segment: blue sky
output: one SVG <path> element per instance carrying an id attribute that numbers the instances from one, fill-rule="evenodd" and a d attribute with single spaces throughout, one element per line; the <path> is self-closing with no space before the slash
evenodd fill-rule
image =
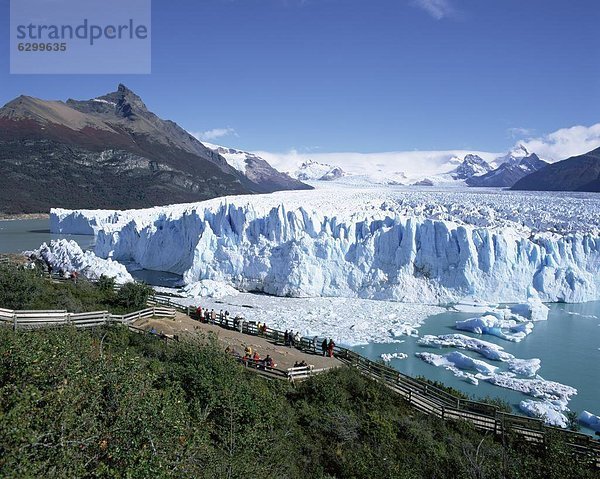
<path id="1" fill-rule="evenodd" d="M 600 123 L 600 39 L 596 33 L 600 22 L 600 3 L 596 0 L 555 1 L 551 0 L 259 0 L 153 1 L 152 75 L 82 75 L 76 76 L 10 75 L 8 59 L 8 0 L 0 0 L 2 11 L 0 29 L 6 44 L 0 50 L 0 103 L 4 103 L 22 93 L 47 99 L 90 98 L 114 90 L 121 81 L 142 96 L 150 109 L 194 132 L 214 131 L 211 140 L 251 150 L 317 152 L 371 152 L 413 150 L 477 149 L 496 152 L 506 150 L 521 137 L 541 137 L 560 128 Z"/>

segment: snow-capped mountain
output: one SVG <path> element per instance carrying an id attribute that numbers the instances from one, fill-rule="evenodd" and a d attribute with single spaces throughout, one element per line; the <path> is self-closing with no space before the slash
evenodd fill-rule
<path id="1" fill-rule="evenodd" d="M 289 175 L 301 181 L 332 181 L 346 176 L 346 173 L 339 167 L 317 162 L 309 159 L 308 161 L 304 162 L 294 171 Z"/>
<path id="2" fill-rule="evenodd" d="M 524 145 L 520 144 L 516 146 L 505 155 L 496 158 L 492 163 L 493 168 L 496 169 L 501 165 L 506 163 L 513 164 L 517 164 L 523 159 L 531 155 L 531 154 Z"/>
<path id="3" fill-rule="evenodd" d="M 277 190 L 306 189 L 311 189 L 313 188 L 292 177 L 285 173 L 280 172 L 274 168 L 265 160 L 256 154 L 236 149 L 213 144 L 207 142 L 203 142 L 204 147 L 205 146 L 225 159 L 229 165 L 242 174 L 254 184 L 258 185 L 265 192 Z"/>
<path id="4" fill-rule="evenodd" d="M 474 154 L 467 154 L 457 168 L 450 175 L 457 180 L 465 180 L 472 177 L 484 175 L 494 169 L 492 166 L 479 156 Z"/>
<path id="5" fill-rule="evenodd" d="M 549 164 L 541 159 L 534 153 L 530 153 L 524 146 L 520 145 L 504 156 L 497 158 L 495 162 L 499 166 L 483 175 L 471 177 L 465 181 L 469 186 L 484 187 L 511 187 L 516 184 L 519 180 L 545 167 Z"/>

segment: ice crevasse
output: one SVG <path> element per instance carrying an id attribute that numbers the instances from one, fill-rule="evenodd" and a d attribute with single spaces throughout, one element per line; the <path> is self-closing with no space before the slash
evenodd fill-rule
<path id="1" fill-rule="evenodd" d="M 592 233 L 551 234 L 541 231 L 526 235 L 516 229 L 480 227 L 459 222 L 402 214 L 381 208 L 340 215 L 328 215 L 314 206 L 272 204 L 223 198 L 200 203 L 120 212 L 51 210 L 51 226 L 54 233 L 96 233 L 95 251 L 98 257 L 139 264 L 143 268 L 182 274 L 186 285 L 203 280 L 221 281 L 242 290 L 294 297 L 331 296 L 434 303 L 446 303 L 468 298 L 492 302 L 523 302 L 533 295 L 544 301 L 580 302 L 600 299 L 600 237 Z"/>

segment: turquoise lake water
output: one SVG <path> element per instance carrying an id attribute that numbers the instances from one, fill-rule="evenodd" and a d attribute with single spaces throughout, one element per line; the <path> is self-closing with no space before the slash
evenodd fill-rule
<path id="1" fill-rule="evenodd" d="M 536 323 L 533 332 L 519 343 L 509 342 L 493 336 L 477 336 L 469 333 L 461 332 L 499 345 L 518 358 L 541 358 L 541 368 L 537 373 L 545 379 L 559 382 L 576 388 L 578 393 L 569 404 L 570 409 L 579 412 L 586 410 L 600 415 L 600 301 L 580 304 L 550 304 L 549 320 Z M 391 365 L 401 371 L 413 376 L 421 375 L 433 380 L 437 380 L 476 397 L 492 396 L 503 398 L 517 408 L 519 401 L 529 398 L 520 393 L 486 383 L 482 381 L 476 386 L 454 376 L 450 371 L 426 363 L 415 356 L 416 352 L 426 351 L 442 354 L 454 350 L 422 347 L 417 344 L 417 338 L 406 337 L 402 343 L 374 344 L 352 348 L 372 359 L 379 359 L 382 353 L 404 352 L 410 356 L 405 360 L 392 360 Z M 94 237 L 78 235 L 50 235 L 47 220 L 0 221 L 0 253 L 13 253 L 36 248 L 43 242 L 64 237 L 77 241 L 84 250 L 93 246 Z M 474 317 L 473 313 L 446 312 L 428 318 L 419 331 L 420 335 L 430 334 L 435 335 L 457 333 L 454 327 L 455 321 Z M 141 270 L 131 273 L 135 278 L 155 285 L 172 286 L 179 276 L 166 273 Z M 466 354 L 479 359 L 484 359 L 471 352 L 461 351 Z M 486 360 L 497 367 L 503 363 Z"/>
<path id="2" fill-rule="evenodd" d="M 600 414 L 600 301 L 576 304 L 549 304 L 550 311 L 548 321 L 537 322 L 532 333 L 519 343 L 512 342 L 488 335 L 476 335 L 454 329 L 454 322 L 476 316 L 471 313 L 447 312 L 430 317 L 419 330 L 420 335 L 430 334 L 434 335 L 460 333 L 500 345 L 508 352 L 521 359 L 541 358 L 541 367 L 538 374 L 545 379 L 575 387 L 579 392 L 569 403 L 570 409 L 579 412 L 587 410 L 595 414 Z M 502 398 L 509 402 L 516 408 L 521 400 L 530 398 L 521 393 L 480 381 L 478 385 L 474 385 L 454 376 L 450 371 L 429 364 L 414 356 L 416 352 L 430 352 L 441 354 L 453 351 L 453 348 L 434 348 L 417 345 L 418 338 L 408 337 L 401 344 L 372 344 L 365 346 L 358 346 L 353 349 L 372 359 L 379 359 L 382 353 L 404 352 L 410 356 L 406 360 L 392 360 L 391 366 L 411 376 L 421 375 L 433 380 L 437 380 L 475 397 L 493 396 Z M 482 359 L 493 365 L 502 367 L 503 363 L 486 359 L 472 352 L 460 350 L 465 354 L 478 359 Z"/>

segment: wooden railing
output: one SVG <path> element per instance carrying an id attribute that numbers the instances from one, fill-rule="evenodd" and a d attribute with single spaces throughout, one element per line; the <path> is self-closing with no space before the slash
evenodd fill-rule
<path id="1" fill-rule="evenodd" d="M 146 309 L 123 315 L 115 315 L 111 314 L 107 311 L 103 311 L 79 313 L 70 313 L 65 310 L 44 310 L 27 311 L 25 310 L 17 311 L 5 309 L 0 309 L 0 323 L 11 326 L 14 330 L 21 329 L 30 329 L 48 327 L 73 326 L 79 328 L 96 327 L 108 324 L 120 323 L 128 325 L 139 319 L 154 317 L 168 317 L 173 318 L 176 313 L 175 309 L 162 306 L 153 306 Z"/>

